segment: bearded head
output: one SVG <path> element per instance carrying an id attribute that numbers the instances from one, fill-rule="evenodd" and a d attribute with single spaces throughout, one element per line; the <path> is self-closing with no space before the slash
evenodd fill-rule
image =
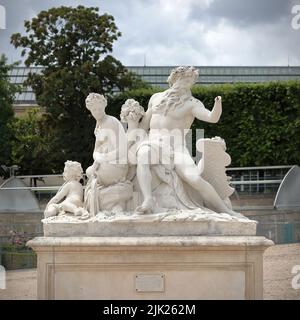
<path id="1" fill-rule="evenodd" d="M 199 70 L 193 67 L 187 67 L 181 66 L 172 70 L 170 75 L 167 80 L 170 86 L 171 87 L 176 84 L 186 85 L 191 87 L 196 82 L 199 75 Z"/>

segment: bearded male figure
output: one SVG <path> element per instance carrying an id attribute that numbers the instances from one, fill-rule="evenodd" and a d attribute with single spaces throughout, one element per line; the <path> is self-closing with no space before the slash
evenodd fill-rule
<path id="1" fill-rule="evenodd" d="M 212 185 L 202 178 L 200 170 L 194 162 L 185 144 L 185 137 L 195 118 L 206 122 L 215 123 L 219 121 L 222 111 L 221 96 L 215 97 L 215 102 L 212 112 L 205 108 L 201 101 L 194 98 L 191 93 L 191 88 L 200 74 L 194 67 L 178 67 L 172 71 L 168 79 L 170 88 L 165 91 L 154 94 L 150 99 L 147 112 L 139 126 L 149 132 L 148 140 L 143 142 L 139 147 L 137 153 L 137 178 L 141 192 L 143 196 L 143 203 L 137 207 L 136 212 L 141 214 L 154 212 L 155 202 L 152 193 L 152 179 L 151 168 L 158 163 L 169 162 L 174 164 L 173 168 L 180 179 L 195 190 L 199 196 L 203 201 L 205 207 L 220 213 L 227 213 L 231 215 L 241 217 L 242 215 L 232 210 L 220 197 Z M 158 159 L 160 151 L 162 151 L 162 157 Z"/>

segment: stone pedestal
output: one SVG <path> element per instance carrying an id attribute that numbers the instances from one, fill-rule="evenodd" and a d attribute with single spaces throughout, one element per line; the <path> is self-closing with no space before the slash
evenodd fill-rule
<path id="1" fill-rule="evenodd" d="M 204 235 L 249 236 L 256 235 L 257 222 L 246 218 L 236 218 L 224 213 L 216 213 L 199 209 L 194 210 L 181 210 L 164 212 L 156 214 L 142 215 L 119 213 L 120 214 L 106 213 L 100 213 L 95 217 L 90 218 L 87 220 L 81 220 L 77 217 L 70 215 L 52 217 L 42 220 L 44 232 L 44 236 L 51 237 L 87 237 L 91 236 L 96 237 L 117 237 L 156 236 L 200 236 Z"/>
<path id="2" fill-rule="evenodd" d="M 250 236 L 180 236 L 122 237 L 41 237 L 32 240 L 27 244 L 36 251 L 38 258 L 38 299 L 196 299 L 263 299 L 263 251 L 273 243 L 264 237 Z"/>

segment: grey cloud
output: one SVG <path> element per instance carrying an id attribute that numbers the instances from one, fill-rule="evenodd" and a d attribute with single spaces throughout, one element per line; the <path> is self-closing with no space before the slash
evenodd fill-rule
<path id="1" fill-rule="evenodd" d="M 24 20 L 29 20 L 38 13 L 42 10 L 48 9 L 52 7 L 64 5 L 68 5 L 72 6 L 76 5 L 80 3 L 80 1 L 76 1 L 66 0 L 62 1 L 56 0 L 47 1 L 29 0 L 0 0 L 0 4 L 4 6 L 6 10 L 6 15 L 7 25 L 5 30 L 0 30 L 0 54 L 3 53 L 8 57 L 10 63 L 22 60 L 21 55 L 21 49 L 15 49 L 10 43 L 10 38 L 13 33 L 19 32 L 23 35 L 25 31 L 24 26 Z"/>
<path id="2" fill-rule="evenodd" d="M 31 18 L 41 10 L 63 5 L 74 6 L 81 4 L 88 6 L 99 6 L 101 13 L 106 12 L 114 16 L 122 35 L 115 44 L 113 54 L 126 65 L 143 65 L 145 53 L 148 65 L 175 65 L 179 64 L 218 65 L 274 65 L 287 64 L 289 55 L 291 64 L 300 64 L 300 48 L 299 44 L 300 30 L 295 31 L 291 27 L 291 5 L 300 0 L 216 0 L 204 9 L 199 4 L 199 0 L 190 1 L 189 15 L 185 17 L 178 2 L 173 1 L 178 16 L 173 19 L 171 15 L 163 11 L 159 0 L 72 0 L 25 0 L 21 1 L 13 0 L 0 0 L 0 4 L 6 7 L 8 18 L 8 30 L 0 30 L 0 51 L 6 54 L 11 61 L 20 60 L 20 51 L 14 49 L 9 42 L 10 34 L 17 32 L 24 33 L 23 21 Z M 234 44 L 227 46 L 227 41 Z"/>
<path id="3" fill-rule="evenodd" d="M 281 19 L 285 19 L 290 15 L 292 4 L 295 2 L 292 0 L 214 0 L 205 10 L 196 2 L 193 6 L 191 12 L 191 18 L 196 19 L 209 21 L 211 23 L 218 23 L 222 18 L 227 20 L 231 24 L 241 27 L 245 27 L 251 25 L 260 24 L 275 23 Z"/>

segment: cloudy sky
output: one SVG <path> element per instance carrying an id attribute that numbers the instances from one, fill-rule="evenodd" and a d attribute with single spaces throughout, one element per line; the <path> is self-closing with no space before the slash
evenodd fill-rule
<path id="1" fill-rule="evenodd" d="M 62 5 L 73 6 L 81 5 L 90 6 L 99 6 L 101 13 L 107 12 L 115 17 L 116 23 L 123 36 L 115 43 L 113 55 L 125 65 L 157 65 L 285 65 L 300 65 L 300 29 L 296 30 L 292 28 L 291 22 L 294 16 L 291 11 L 294 5 L 300 5 L 300 0 L 133 0 L 59 0 L 0 0 L 0 4 L 6 8 L 7 21 L 5 30 L 0 30 L 0 53 L 4 53 L 8 57 L 10 62 L 20 60 L 20 52 L 11 45 L 9 39 L 11 34 L 17 32 L 24 33 L 23 23 L 37 14 L 40 10 Z"/>

